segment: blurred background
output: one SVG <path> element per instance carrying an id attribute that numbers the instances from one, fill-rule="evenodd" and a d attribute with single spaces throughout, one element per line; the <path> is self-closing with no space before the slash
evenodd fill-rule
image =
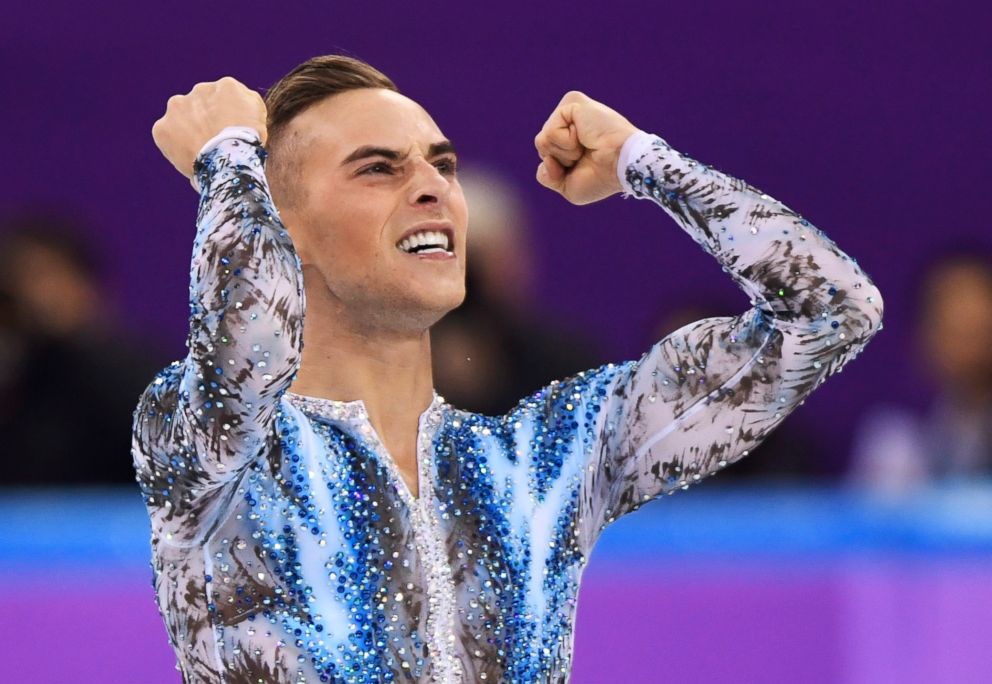
<path id="1" fill-rule="evenodd" d="M 822 229 L 872 277 L 886 298 L 884 329 L 849 367 L 824 385 L 749 457 L 710 481 L 625 517 L 606 532 L 591 559 L 580 600 L 573 682 L 992 682 L 992 641 L 985 630 L 992 605 L 992 237 L 986 221 L 991 10 L 987 3 L 738 2 L 656 3 L 422 3 L 364 8 L 356 3 L 109 3 L 11 4 L 0 23 L 0 63 L 4 76 L 0 129 L 6 133 L 0 197 L 0 638 L 7 682 L 179 682 L 150 584 L 148 525 L 130 466 L 130 412 L 155 370 L 184 355 L 188 275 L 197 196 L 155 149 L 149 130 L 170 96 L 228 74 L 261 91 L 311 55 L 341 52 L 370 61 L 425 107 L 458 147 L 471 214 L 469 299 L 434 331 L 437 388 L 455 406 L 498 414 L 547 381 L 607 362 L 636 358 L 666 333 L 698 318 L 743 312 L 748 299 L 659 207 L 627 199 L 576 208 L 536 184 L 533 137 L 566 90 L 581 89 L 685 153 L 771 193 Z"/>

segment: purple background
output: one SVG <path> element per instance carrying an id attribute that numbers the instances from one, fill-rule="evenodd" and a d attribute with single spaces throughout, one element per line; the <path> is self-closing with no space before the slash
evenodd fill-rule
<path id="1" fill-rule="evenodd" d="M 4 134 L 0 213 L 38 203 L 80 215 L 106 259 L 118 309 L 129 323 L 169 357 L 182 356 L 195 198 L 188 184 L 158 155 L 149 132 L 169 96 L 227 74 L 261 90 L 309 56 L 342 50 L 376 64 L 430 111 L 461 152 L 464 164 L 491 164 L 525 187 L 541 272 L 535 299 L 545 311 L 589 332 L 618 361 L 646 350 L 645 329 L 665 312 L 696 300 L 724 302 L 729 315 L 749 305 L 725 274 L 655 206 L 615 198 L 592 207 L 573 207 L 532 181 L 537 161 L 532 139 L 565 90 L 581 89 L 698 160 L 749 181 L 803 214 L 852 255 L 880 287 L 886 302 L 885 329 L 850 368 L 817 391 L 795 415 L 842 460 L 857 416 L 874 400 L 921 400 L 919 366 L 911 346 L 912 290 L 921 263 L 946 240 L 968 237 L 990 241 L 987 217 L 991 5 L 975 2 L 904 2 L 868 6 L 861 2 L 536 3 L 514 0 L 491 3 L 120 3 L 22 2 L 6 6 L 0 26 L 0 129 Z M 988 554 L 971 563 L 848 562 L 844 557 L 812 561 L 795 571 L 772 559 L 748 574 L 735 559 L 664 566 L 664 558 L 592 565 L 583 590 L 577 642 L 576 682 L 608 682 L 616 672 L 652 672 L 647 681 L 967 682 L 990 670 L 985 625 L 991 600 Z M 84 572 L 70 565 L 44 573 L 46 562 L 0 578 L 1 634 L 8 678 L 27 681 L 177 681 L 142 561 Z"/>
<path id="2" fill-rule="evenodd" d="M 188 184 L 158 155 L 149 132 L 169 96 L 228 73 L 261 90 L 309 56 L 343 50 L 374 63 L 425 106 L 459 147 L 465 164 L 490 163 L 524 186 L 542 271 L 534 298 L 544 311 L 589 332 L 612 360 L 636 357 L 647 348 L 649 324 L 677 305 L 716 300 L 731 315 L 749 304 L 727 276 L 658 207 L 617 197 L 591 207 L 575 207 L 536 184 L 533 136 L 565 91 L 580 88 L 697 159 L 745 179 L 809 218 L 858 261 L 879 286 L 886 301 L 885 328 L 848 372 L 831 380 L 792 417 L 827 441 L 836 460 L 843 458 L 857 416 L 870 401 L 918 395 L 920 376 L 909 339 L 913 312 L 912 287 L 918 266 L 945 238 L 989 236 L 985 212 L 989 140 L 990 5 L 976 2 L 902 2 L 873 6 L 860 2 L 541 3 L 507 0 L 497 3 L 346 4 L 325 1 L 289 4 L 229 2 L 113 3 L 12 3 L 0 25 L 0 63 L 4 77 L 0 130 L 5 132 L 0 211 L 37 203 L 76 213 L 86 221 L 109 266 L 119 310 L 170 359 L 183 356 L 188 266 L 196 201 Z"/>

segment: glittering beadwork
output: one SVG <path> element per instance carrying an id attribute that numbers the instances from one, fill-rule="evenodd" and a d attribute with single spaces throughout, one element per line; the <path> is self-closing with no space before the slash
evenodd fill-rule
<path id="1" fill-rule="evenodd" d="M 753 306 L 739 315 L 698 320 L 666 336 L 638 360 L 606 365 L 551 384 L 523 400 L 505 416 L 489 417 L 456 410 L 436 395 L 420 418 L 417 440 L 418 496 L 414 497 L 374 430 L 361 401 L 340 402 L 288 392 L 299 363 L 305 302 L 299 261 L 271 200 L 263 172 L 264 150 L 244 131 L 221 138 L 196 160 L 201 198 L 191 271 L 189 355 L 156 375 L 135 411 L 133 455 L 143 496 L 151 517 L 154 579 L 159 606 L 185 682 L 566 682 L 569 674 L 579 578 L 603 527 L 649 500 L 686 488 L 747 454 L 822 382 L 856 356 L 881 326 L 881 296 L 860 267 L 808 221 L 753 187 L 675 152 L 663 139 L 640 133 L 625 144 L 624 194 L 659 204 L 748 293 Z"/>

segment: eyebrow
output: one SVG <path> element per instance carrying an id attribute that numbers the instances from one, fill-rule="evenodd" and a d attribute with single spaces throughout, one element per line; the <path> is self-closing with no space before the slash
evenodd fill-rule
<path id="1" fill-rule="evenodd" d="M 357 149 L 344 159 L 341 166 L 346 165 L 359 160 L 371 157 L 383 157 L 395 161 L 403 159 L 407 156 L 394 149 L 372 146 L 364 146 Z M 431 144 L 428 150 L 427 157 L 433 157 L 447 153 L 457 154 L 453 145 L 450 140 L 444 140 L 439 142 Z"/>

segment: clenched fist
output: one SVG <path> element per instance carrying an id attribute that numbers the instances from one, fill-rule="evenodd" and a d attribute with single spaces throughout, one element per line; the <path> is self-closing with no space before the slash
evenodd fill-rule
<path id="1" fill-rule="evenodd" d="M 537 179 L 541 184 L 558 192 L 571 202 L 578 205 L 591 203 L 622 191 L 616 170 L 621 147 L 628 137 L 638 129 L 619 113 L 577 91 L 569 91 L 562 99 L 535 139 L 535 145 L 542 161 L 537 170 Z"/>
<path id="2" fill-rule="evenodd" d="M 153 124 L 152 133 L 155 142 L 165 157 L 186 177 L 191 177 L 196 156 L 205 143 L 226 127 L 234 125 L 247 126 L 257 130 L 264 145 L 267 137 L 266 122 L 266 107 L 261 96 L 232 77 L 224 77 L 217 81 L 196 84 L 187 95 L 176 95 L 168 99 L 165 115 Z"/>

